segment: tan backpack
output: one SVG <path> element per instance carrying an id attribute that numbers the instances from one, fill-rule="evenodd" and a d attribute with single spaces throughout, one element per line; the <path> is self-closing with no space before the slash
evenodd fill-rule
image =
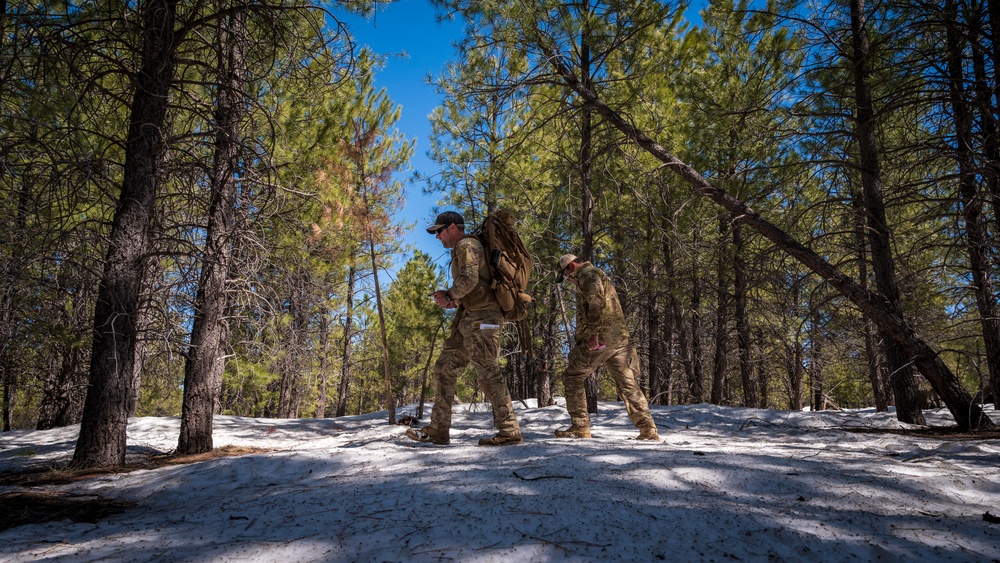
<path id="1" fill-rule="evenodd" d="M 473 235 L 477 237 L 483 245 L 489 262 L 492 279 L 491 286 L 506 320 L 516 322 L 526 318 L 528 311 L 527 307 L 534 299 L 526 293 L 528 281 L 532 268 L 532 260 L 514 227 L 516 217 L 511 210 L 501 209 L 487 217 Z"/>

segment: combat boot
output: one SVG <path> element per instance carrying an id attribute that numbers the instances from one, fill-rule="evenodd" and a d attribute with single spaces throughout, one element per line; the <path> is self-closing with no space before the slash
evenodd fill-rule
<path id="1" fill-rule="evenodd" d="M 482 446 L 500 446 L 517 444 L 523 442 L 523 438 L 520 432 L 509 435 L 503 435 L 499 433 L 490 438 L 479 439 L 478 444 Z"/>
<path id="2" fill-rule="evenodd" d="M 556 430 L 554 433 L 555 437 L 560 438 L 591 438 L 590 428 L 573 424 L 568 429 L 562 430 Z"/>
<path id="3" fill-rule="evenodd" d="M 449 436 L 447 432 L 443 432 L 431 426 L 427 426 L 421 429 L 409 429 L 405 432 L 407 437 L 418 442 L 431 443 L 438 445 L 448 445 L 450 441 Z"/>
<path id="4" fill-rule="evenodd" d="M 634 439 L 638 440 L 652 440 L 659 441 L 660 439 L 657 431 L 655 426 L 651 425 L 640 428 L 640 432 L 639 436 Z"/>

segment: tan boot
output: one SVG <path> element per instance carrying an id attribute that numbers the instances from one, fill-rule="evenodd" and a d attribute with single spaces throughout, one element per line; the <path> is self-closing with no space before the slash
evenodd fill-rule
<path id="1" fill-rule="evenodd" d="M 652 440 L 659 441 L 660 439 L 657 431 L 655 426 L 648 426 L 640 428 L 640 433 L 636 440 Z"/>
<path id="2" fill-rule="evenodd" d="M 438 445 L 448 445 L 450 441 L 448 433 L 440 431 L 433 427 L 429 426 L 420 429 L 407 429 L 406 436 L 411 439 L 419 442 L 432 443 Z"/>
<path id="3" fill-rule="evenodd" d="M 590 428 L 576 425 L 571 425 L 568 429 L 562 430 L 556 430 L 554 433 L 555 437 L 560 438 L 591 438 Z"/>
<path id="4" fill-rule="evenodd" d="M 502 435 L 499 433 L 490 438 L 479 439 L 478 444 L 482 446 L 500 446 L 517 444 L 523 442 L 523 438 L 520 432 L 509 435 Z"/>

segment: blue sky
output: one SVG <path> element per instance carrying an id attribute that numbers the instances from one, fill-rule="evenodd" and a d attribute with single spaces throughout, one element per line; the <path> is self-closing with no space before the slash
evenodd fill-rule
<path id="1" fill-rule="evenodd" d="M 414 154 L 411 160 L 411 170 L 397 177 L 405 186 L 406 206 L 396 219 L 415 224 L 404 236 L 404 243 L 429 254 L 440 267 L 447 268 L 449 256 L 436 239 L 423 229 L 434 220 L 433 210 L 437 197 L 422 194 L 424 184 L 411 181 L 414 170 L 427 177 L 437 173 L 438 167 L 427 156 L 430 146 L 431 125 L 428 116 L 442 101 L 427 80 L 428 75 L 439 75 L 447 63 L 455 57 L 453 45 L 462 35 L 462 22 L 454 20 L 437 21 L 436 12 L 429 0 L 397 0 L 393 2 L 380 2 L 375 18 L 364 18 L 343 14 L 339 15 L 357 41 L 387 58 L 385 66 L 375 77 L 377 87 L 385 88 L 390 98 L 402 108 L 397 128 L 408 139 L 415 140 Z M 698 11 L 707 3 L 703 0 L 694 0 L 687 13 L 688 21 L 699 23 Z M 408 255 L 398 259 L 390 275 L 408 259 Z"/>
<path id="2" fill-rule="evenodd" d="M 453 43 L 461 37 L 462 25 L 456 20 L 437 23 L 434 9 L 428 0 L 399 0 L 391 3 L 380 3 L 376 17 L 367 19 L 351 16 L 339 16 L 348 26 L 358 43 L 366 45 L 387 58 L 385 67 L 375 76 L 376 87 L 385 88 L 390 98 L 402 108 L 397 128 L 408 139 L 415 140 L 414 154 L 411 160 L 412 170 L 397 177 L 405 186 L 406 206 L 397 218 L 416 225 L 404 236 L 404 242 L 428 254 L 442 267 L 447 266 L 448 253 L 435 238 L 423 229 L 432 222 L 435 214 L 431 211 L 436 202 L 436 197 L 423 195 L 424 184 L 411 181 L 412 171 L 418 171 L 425 176 L 433 175 L 439 168 L 427 157 L 430 146 L 431 127 L 428 116 L 442 101 L 427 80 L 428 75 L 438 75 L 454 56 Z M 397 261 L 396 267 L 401 267 L 408 256 Z"/>

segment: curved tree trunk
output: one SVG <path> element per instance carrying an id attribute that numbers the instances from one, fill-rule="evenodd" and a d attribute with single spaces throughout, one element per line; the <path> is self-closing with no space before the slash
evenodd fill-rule
<path id="1" fill-rule="evenodd" d="M 592 90 L 585 88 L 552 49 L 548 49 L 550 56 L 548 60 L 568 87 L 572 89 L 613 125 L 639 146 L 666 165 L 692 186 L 696 193 L 707 197 L 737 216 L 746 224 L 822 278 L 858 307 L 866 315 L 875 321 L 887 336 L 900 345 L 946 404 L 961 429 L 993 428 L 993 423 L 931 346 L 917 335 L 913 328 L 884 296 L 867 291 L 837 268 L 772 223 L 760 216 L 748 206 L 710 183 L 695 170 L 647 136 L 614 110 L 602 102 Z"/>

